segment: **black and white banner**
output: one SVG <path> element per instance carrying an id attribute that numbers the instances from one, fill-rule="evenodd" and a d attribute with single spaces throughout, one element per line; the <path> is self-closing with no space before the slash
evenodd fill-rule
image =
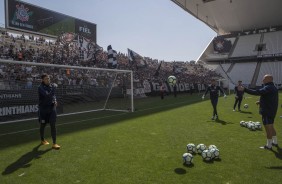
<path id="1" fill-rule="evenodd" d="M 195 91 L 202 91 L 206 90 L 206 88 L 204 84 L 195 84 L 183 83 L 179 83 L 177 84 L 176 85 L 176 90 L 179 92 L 188 92 L 192 90 Z M 159 83 L 152 82 L 150 83 L 151 85 L 151 92 L 159 92 L 160 90 L 161 84 Z M 173 92 L 173 86 L 170 85 L 166 83 L 164 83 L 164 87 L 166 92 Z"/>
<path id="2" fill-rule="evenodd" d="M 108 54 L 108 68 L 117 68 L 117 52 L 114 50 L 113 50 L 111 45 L 110 44 L 107 48 Z"/>
<path id="3" fill-rule="evenodd" d="M 128 55 L 129 61 L 131 65 L 135 65 L 137 67 L 145 67 L 147 66 L 147 62 L 144 57 L 143 57 L 134 51 L 130 49 L 128 49 Z"/>
<path id="4" fill-rule="evenodd" d="M 0 90 L 0 123 L 6 121 L 8 121 L 18 119 L 34 118 L 37 117 L 38 107 L 38 98 L 37 89 L 25 89 L 23 90 Z M 61 103 L 60 102 L 57 108 L 57 112 L 60 113 L 63 111 L 63 107 Z M 57 100 L 61 97 L 57 95 Z"/>

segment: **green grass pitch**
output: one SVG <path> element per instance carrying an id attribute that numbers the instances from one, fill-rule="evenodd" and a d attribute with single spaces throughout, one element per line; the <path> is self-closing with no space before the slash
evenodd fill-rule
<path id="1" fill-rule="evenodd" d="M 261 121 L 255 102 L 259 97 L 246 95 L 242 105 L 246 103 L 250 106 L 242 112 L 233 112 L 234 95 L 230 95 L 225 99 L 221 97 L 218 104 L 218 109 L 220 121 L 211 121 L 212 109 L 209 99 L 202 101 L 200 95 L 181 94 L 176 99 L 171 95 L 162 100 L 158 96 L 135 100 L 136 111 L 132 113 L 110 112 L 98 112 L 62 117 L 58 118 L 57 126 L 58 132 L 57 142 L 61 145 L 61 150 L 51 150 L 51 145 L 45 146 L 39 146 L 38 122 L 34 121 L 0 125 L 0 184 L 15 184 L 19 183 L 28 184 L 88 183 L 93 184 L 136 184 L 143 183 L 166 184 L 192 183 L 237 184 L 282 183 L 282 148 L 275 148 L 271 151 L 258 149 L 266 143 L 265 130 L 259 131 L 250 131 L 246 128 L 240 127 L 239 122 L 243 120 Z M 210 162 L 204 162 L 200 155 L 194 155 L 194 166 L 188 167 L 183 165 L 182 154 L 186 152 L 186 146 L 189 142 L 196 144 L 203 143 L 207 145 L 214 144 L 219 148 L 221 160 Z M 280 93 L 279 107 L 275 123 L 279 143 L 282 147 L 282 109 L 280 106 L 282 102 L 282 93 Z M 49 126 L 46 130 L 47 140 L 51 141 Z"/>

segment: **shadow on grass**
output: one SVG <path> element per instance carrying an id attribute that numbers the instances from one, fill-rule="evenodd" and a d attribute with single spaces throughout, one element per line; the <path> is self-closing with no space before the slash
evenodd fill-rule
<path id="1" fill-rule="evenodd" d="M 213 160 L 216 162 L 221 162 L 223 160 L 221 158 L 217 158 Z"/>
<path id="2" fill-rule="evenodd" d="M 282 166 L 272 166 L 271 167 L 267 167 L 265 168 L 269 169 L 282 170 Z"/>
<path id="3" fill-rule="evenodd" d="M 17 160 L 13 163 L 6 167 L 6 168 L 2 173 L 2 175 L 6 175 L 11 174 L 21 168 L 27 168 L 31 166 L 32 164 L 30 163 L 32 160 L 41 158 L 41 154 L 42 155 L 46 153 L 52 149 L 50 147 L 49 149 L 42 151 L 43 150 L 38 150 L 41 145 L 40 143 L 39 145 L 33 148 L 31 152 L 26 153 L 23 155 Z"/>
<path id="4" fill-rule="evenodd" d="M 233 124 L 235 123 L 227 122 L 226 121 L 219 119 L 215 119 L 217 120 L 209 120 L 205 122 L 216 123 L 221 123 L 222 125 Z"/>
<path id="5" fill-rule="evenodd" d="M 221 123 L 223 125 L 232 124 L 234 123 L 223 121 L 225 120 L 217 119 L 214 121 L 217 123 Z"/>
<path id="6" fill-rule="evenodd" d="M 209 164 L 213 164 L 215 162 L 212 160 L 208 160 L 210 161 L 203 160 L 204 163 Z"/>
<path id="7" fill-rule="evenodd" d="M 212 123 L 221 123 L 222 125 L 233 124 L 235 123 L 228 122 L 221 119 L 218 119 L 214 120 L 209 120 L 205 122 Z"/>
<path id="8" fill-rule="evenodd" d="M 240 111 L 240 113 L 245 114 L 254 114 L 252 112 L 246 111 Z"/>
<path id="9" fill-rule="evenodd" d="M 282 159 L 282 148 L 278 146 L 277 149 L 277 151 L 273 150 L 275 149 L 273 146 L 271 151 L 275 154 L 276 158 L 280 159 L 281 161 Z"/>
<path id="10" fill-rule="evenodd" d="M 182 175 L 187 173 L 187 171 L 185 169 L 181 168 L 177 168 L 173 170 L 175 171 L 174 172 L 177 174 Z M 187 168 L 193 168 L 194 166 L 194 164 L 193 163 L 189 164 L 187 164 L 183 163 L 183 166 Z"/>
<path id="11" fill-rule="evenodd" d="M 182 175 L 187 173 L 187 171 L 185 169 L 181 168 L 177 168 L 173 170 L 175 171 L 174 172 L 177 174 Z"/>

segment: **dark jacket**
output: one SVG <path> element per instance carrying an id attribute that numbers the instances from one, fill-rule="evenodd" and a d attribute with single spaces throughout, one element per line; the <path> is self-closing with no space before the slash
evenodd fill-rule
<path id="1" fill-rule="evenodd" d="M 39 104 L 39 108 L 52 108 L 54 106 L 54 102 L 56 101 L 55 91 L 55 87 L 54 87 L 51 85 L 48 86 L 43 83 L 42 82 L 38 88 Z"/>
<path id="2" fill-rule="evenodd" d="M 245 90 L 244 91 L 249 94 L 261 96 L 260 99 L 260 114 L 264 116 L 269 116 L 273 118 L 275 118 L 277 112 L 278 106 L 278 91 L 273 82 L 269 82 L 271 83 L 266 83 L 262 88 L 257 90 L 253 90 L 245 88 Z"/>
<path id="3" fill-rule="evenodd" d="M 242 98 L 244 94 L 244 91 L 238 91 L 238 86 L 236 86 L 234 90 L 235 94 L 238 98 Z"/>
<path id="4" fill-rule="evenodd" d="M 210 98 L 213 99 L 218 98 L 219 94 L 219 91 L 224 94 L 225 94 L 223 90 L 222 91 L 221 87 L 213 85 L 210 85 L 206 90 L 205 95 L 204 93 L 205 97 L 207 93 L 210 92 Z"/>

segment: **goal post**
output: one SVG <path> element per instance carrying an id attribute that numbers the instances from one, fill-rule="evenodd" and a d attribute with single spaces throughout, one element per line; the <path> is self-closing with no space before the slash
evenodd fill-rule
<path id="1" fill-rule="evenodd" d="M 37 118 L 38 104 L 38 87 L 41 82 L 41 75 L 45 73 L 49 75 L 52 83 L 56 83 L 58 86 L 55 93 L 58 103 L 57 112 L 58 110 L 58 116 L 63 116 L 82 113 L 107 110 L 109 111 L 134 112 L 133 89 L 133 72 L 129 70 L 109 69 L 77 66 L 50 64 L 19 61 L 8 60 L 0 59 L 0 124 L 28 120 Z"/>

